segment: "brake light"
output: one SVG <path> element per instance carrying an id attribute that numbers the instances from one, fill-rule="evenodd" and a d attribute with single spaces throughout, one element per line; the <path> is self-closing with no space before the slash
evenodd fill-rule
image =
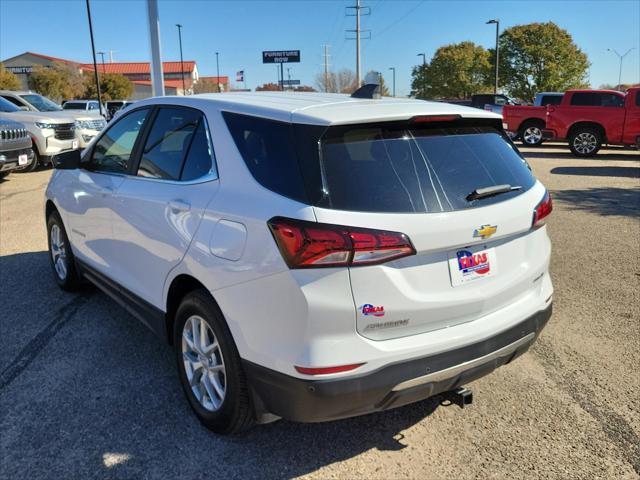
<path id="1" fill-rule="evenodd" d="M 441 122 L 454 121 L 459 120 L 462 116 L 455 114 L 453 115 L 424 115 L 412 117 L 408 122 L 415 123 Z"/>
<path id="2" fill-rule="evenodd" d="M 552 211 L 553 207 L 552 202 L 552 198 L 548 190 L 541 201 L 534 210 L 532 228 L 537 228 L 541 227 L 546 223 L 546 219 Z"/>
<path id="3" fill-rule="evenodd" d="M 358 364 L 353 364 L 340 366 L 328 367 L 314 368 L 295 366 L 293 367 L 300 373 L 310 375 L 317 375 L 337 373 L 349 371 L 353 370 L 365 364 L 363 362 Z"/>
<path id="4" fill-rule="evenodd" d="M 318 223 L 276 217 L 267 222 L 285 262 L 291 268 L 308 268 L 369 265 L 383 263 L 395 259 L 415 254 L 416 252 L 408 237 L 402 233 Z"/>

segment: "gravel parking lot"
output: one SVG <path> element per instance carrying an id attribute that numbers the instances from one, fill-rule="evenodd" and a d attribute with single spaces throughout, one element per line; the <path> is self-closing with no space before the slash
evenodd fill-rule
<path id="1" fill-rule="evenodd" d="M 462 410 L 430 400 L 393 411 L 325 424 L 298 424 L 282 421 L 256 428 L 242 437 L 220 438 L 203 429 L 191 413 L 180 389 L 171 351 L 105 295 L 92 289 L 77 295 L 60 292 L 50 275 L 43 215 L 43 193 L 51 171 L 10 175 L 0 186 L 0 268 L 2 300 L 0 318 L 0 478 L 201 478 L 211 475 L 221 478 L 488 478 L 640 478 L 640 154 L 631 150 L 603 150 L 595 159 L 581 160 L 571 156 L 564 147 L 545 146 L 525 152 L 536 174 L 554 194 L 555 209 L 548 225 L 553 244 L 552 274 L 556 291 L 554 316 L 531 352 L 473 384 L 475 405 Z"/>

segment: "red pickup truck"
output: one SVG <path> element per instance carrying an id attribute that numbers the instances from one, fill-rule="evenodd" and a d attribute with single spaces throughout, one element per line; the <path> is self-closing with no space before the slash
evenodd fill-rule
<path id="1" fill-rule="evenodd" d="M 525 146 L 535 147 L 541 144 L 543 140 L 542 131 L 545 127 L 546 123 L 546 105 L 556 105 L 560 103 L 562 99 L 563 93 L 557 92 L 544 92 L 536 94 L 533 106 L 525 105 L 505 105 L 502 111 L 504 128 L 507 130 L 512 138 L 519 138 Z"/>
<path id="2" fill-rule="evenodd" d="M 634 145 L 640 147 L 640 87 L 629 88 L 626 94 L 611 90 L 570 90 L 565 93 L 560 104 L 553 106 L 548 104 L 546 115 L 546 126 L 543 132 L 544 139 L 551 139 L 568 140 L 569 146 L 574 155 L 582 157 L 587 157 L 595 155 L 603 144 L 628 145 Z"/>

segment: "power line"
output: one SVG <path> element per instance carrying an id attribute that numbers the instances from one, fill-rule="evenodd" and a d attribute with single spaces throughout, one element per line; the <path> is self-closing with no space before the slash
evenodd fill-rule
<path id="1" fill-rule="evenodd" d="M 378 38 L 403 20 L 407 17 L 423 4 L 427 0 L 422 0 L 417 4 L 412 7 L 400 17 L 382 29 L 376 34 L 374 38 Z"/>
<path id="2" fill-rule="evenodd" d="M 330 64 L 328 62 L 329 56 L 330 58 L 329 51 L 330 45 L 323 45 L 323 56 L 324 76 L 324 80 L 325 92 L 328 92 L 329 82 L 329 68 Z"/>

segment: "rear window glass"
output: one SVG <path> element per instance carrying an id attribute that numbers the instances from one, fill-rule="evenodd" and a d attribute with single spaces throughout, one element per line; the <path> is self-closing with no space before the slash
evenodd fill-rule
<path id="1" fill-rule="evenodd" d="M 431 128 L 403 128 L 399 129 L 335 127 L 329 130 L 321 142 L 321 164 L 325 194 L 318 204 L 332 209 L 374 212 L 422 213 L 454 211 L 503 201 L 518 195 L 532 186 L 535 181 L 525 161 L 497 130 L 487 127 Z M 509 185 L 518 189 L 499 195 L 470 201 L 466 198 L 475 190 L 499 185 Z"/>
<path id="2" fill-rule="evenodd" d="M 79 109 L 84 110 L 86 109 L 86 105 L 85 103 L 67 102 L 63 105 L 63 109 Z"/>
<path id="3" fill-rule="evenodd" d="M 541 100 L 541 106 L 552 105 L 558 105 L 560 104 L 562 100 L 562 96 L 560 95 L 555 95 L 551 96 L 543 96 Z"/>
<path id="4" fill-rule="evenodd" d="M 224 116 L 237 146 L 254 178 L 265 187 L 282 195 L 317 206 L 332 209 L 371 212 L 419 213 L 452 211 L 486 205 L 510 199 L 529 189 L 536 182 L 525 161 L 500 131 L 484 122 L 461 120 L 454 124 L 409 124 L 405 122 L 326 127 L 292 124 L 225 112 Z M 475 190 L 498 185 L 508 185 L 519 188 L 499 195 L 473 200 L 466 199 Z"/>

